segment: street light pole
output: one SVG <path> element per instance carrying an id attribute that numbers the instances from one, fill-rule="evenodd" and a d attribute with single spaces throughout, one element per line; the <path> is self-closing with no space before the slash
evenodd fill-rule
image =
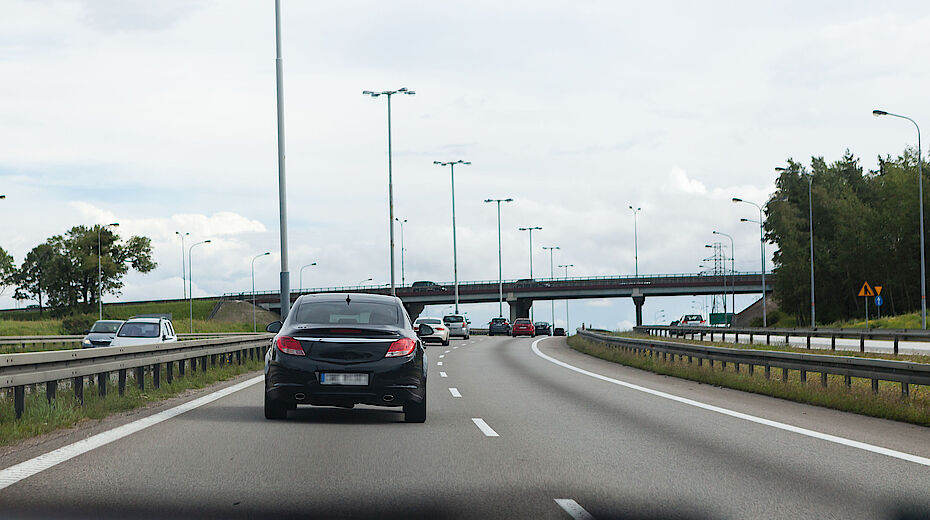
<path id="1" fill-rule="evenodd" d="M 635 276 L 638 277 L 638 244 L 637 221 L 637 214 L 642 210 L 639 207 L 635 208 L 630 204 L 629 209 L 633 212 L 634 220 L 634 249 L 635 271 Z"/>
<path id="2" fill-rule="evenodd" d="M 736 312 L 735 301 L 735 246 L 733 237 L 731 235 L 714 230 L 712 233 L 718 235 L 724 236 L 730 239 L 731 245 L 731 293 L 732 311 L 735 317 Z M 728 325 L 732 327 L 732 320 L 728 320 Z"/>
<path id="3" fill-rule="evenodd" d="M 502 317 L 502 304 L 503 300 L 502 281 L 502 252 L 501 229 L 501 221 L 500 202 L 513 202 L 513 198 L 509 198 L 505 199 L 487 199 L 483 201 L 486 203 L 497 202 L 498 239 L 499 253 L 499 317 Z"/>
<path id="4" fill-rule="evenodd" d="M 384 94 L 387 98 L 387 122 L 388 144 L 388 159 L 389 173 L 388 177 L 389 199 L 389 217 L 390 239 L 390 278 L 391 292 L 392 296 L 396 296 L 394 257 L 394 218 L 392 168 L 392 145 L 391 122 L 391 98 L 394 94 L 401 93 L 414 96 L 415 92 L 404 87 L 397 90 L 389 91 L 363 91 L 363 95 L 368 95 L 374 98 Z"/>
<path id="5" fill-rule="evenodd" d="M 914 120 L 906 116 L 895 114 L 880 110 L 873 110 L 873 115 L 877 117 L 886 115 L 908 120 L 913 123 L 917 130 L 918 148 L 918 176 L 919 198 L 919 224 L 920 242 L 921 304 L 922 328 L 927 329 L 926 296 L 926 280 L 925 247 L 924 222 L 924 207 L 922 189 L 922 156 L 919 125 Z"/>
<path id="6" fill-rule="evenodd" d="M 185 259 L 184 237 L 190 235 L 190 232 L 181 233 L 178 231 L 176 231 L 176 235 L 180 237 L 181 241 L 182 263 L 182 290 L 183 298 L 187 300 L 186 268 Z"/>
<path id="7" fill-rule="evenodd" d="M 299 272 L 299 285 L 300 289 L 298 290 L 302 293 L 303 292 L 302 279 L 302 274 L 304 269 L 311 266 L 316 266 L 317 264 L 316 262 L 312 262 L 314 263 L 307 264 L 301 267 L 300 271 Z"/>
<path id="8" fill-rule="evenodd" d="M 407 218 L 402 220 L 395 217 L 395 221 L 399 222 L 401 227 L 401 256 L 402 278 L 402 287 L 405 286 L 405 271 L 404 254 L 405 250 L 404 241 L 404 224 L 408 222 Z"/>
<path id="9" fill-rule="evenodd" d="M 532 236 L 532 232 L 535 230 L 542 230 L 542 227 L 536 226 L 532 227 L 522 227 L 517 230 L 524 231 L 528 231 L 529 235 L 529 256 L 530 278 L 531 282 L 533 279 L 533 259 Z M 533 307 L 531 303 L 530 307 L 531 321 L 535 320 L 534 317 Z"/>
<path id="10" fill-rule="evenodd" d="M 566 325 L 565 329 L 566 331 L 566 335 L 570 335 L 569 309 L 569 302 L 567 298 L 565 301 Z M 559 265 L 560 268 L 565 268 L 565 278 L 568 278 L 568 267 L 574 267 L 574 264 L 565 264 L 563 265 Z"/>
<path id="11" fill-rule="evenodd" d="M 279 220 L 280 248 L 281 265 L 280 270 L 280 295 L 281 317 L 282 321 L 286 319 L 290 306 L 290 290 L 288 257 L 287 224 L 285 147 L 283 72 L 283 64 L 281 30 L 280 0 L 275 0 L 276 72 L 277 147 L 278 155 Z"/>
<path id="12" fill-rule="evenodd" d="M 456 236 L 455 213 L 455 199 L 454 176 L 454 164 L 470 165 L 471 162 L 460 160 L 447 162 L 433 161 L 433 165 L 445 166 L 449 166 L 450 170 L 452 199 L 452 220 L 453 242 L 454 285 L 455 299 L 455 314 L 459 314 L 459 290 L 457 272 L 457 247 Z"/>
<path id="13" fill-rule="evenodd" d="M 270 255 L 270 251 L 254 256 L 251 262 L 251 273 L 252 295 L 252 300 L 253 328 L 253 332 L 257 332 L 256 323 L 256 310 L 255 308 L 256 304 L 255 291 L 254 268 L 254 263 L 256 259 L 265 256 Z"/>
<path id="14" fill-rule="evenodd" d="M 100 235 L 103 228 L 110 227 L 115 227 L 119 225 L 118 223 L 113 223 L 106 225 L 97 227 L 98 251 L 98 285 L 97 289 L 98 301 L 98 309 L 99 319 L 102 320 L 102 278 L 101 257 L 102 253 L 101 248 L 101 240 Z"/>
<path id="15" fill-rule="evenodd" d="M 366 282 L 372 281 L 374 279 L 370 277 L 369 278 L 362 280 L 358 283 L 358 285 L 360 288 L 362 284 Z"/>
<path id="16" fill-rule="evenodd" d="M 740 221 L 745 222 L 754 222 L 759 224 L 760 232 L 761 272 L 762 282 L 763 323 L 763 327 L 767 327 L 766 297 L 765 274 L 764 232 L 764 221 L 763 210 L 761 206 L 753 202 L 743 200 L 743 199 L 735 197 L 731 200 L 735 203 L 746 203 L 755 206 L 759 211 L 759 220 L 757 221 L 749 219 L 741 218 Z"/>
<path id="17" fill-rule="evenodd" d="M 550 279 L 554 278 L 553 257 L 553 251 L 561 248 L 557 246 L 548 247 L 543 245 L 542 249 L 549 251 L 550 255 Z M 552 327 L 554 327 L 554 300 L 550 298 L 551 307 L 551 311 Z"/>
<path id="18" fill-rule="evenodd" d="M 198 242 L 192 245 L 188 249 L 188 271 L 188 283 L 189 311 L 190 329 L 190 333 L 193 333 L 192 316 L 192 260 L 191 255 L 192 249 L 198 245 L 202 244 L 211 243 L 210 239 L 204 241 Z"/>

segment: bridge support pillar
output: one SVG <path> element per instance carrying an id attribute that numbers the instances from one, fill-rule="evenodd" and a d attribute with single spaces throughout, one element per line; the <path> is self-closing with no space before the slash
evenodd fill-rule
<path id="1" fill-rule="evenodd" d="M 643 322 L 642 317 L 642 308 L 644 304 L 645 300 L 645 295 L 633 293 L 635 294 L 632 296 L 635 307 L 636 321 L 636 326 L 642 326 Z"/>
<path id="2" fill-rule="evenodd" d="M 510 310 L 510 320 L 511 324 L 518 318 L 529 318 L 530 314 L 530 309 L 534 300 L 528 299 L 517 299 L 515 300 L 508 301 Z"/>
<path id="3" fill-rule="evenodd" d="M 408 314 L 412 321 L 415 321 L 425 308 L 425 304 L 419 303 L 403 303 L 404 306 Z"/>

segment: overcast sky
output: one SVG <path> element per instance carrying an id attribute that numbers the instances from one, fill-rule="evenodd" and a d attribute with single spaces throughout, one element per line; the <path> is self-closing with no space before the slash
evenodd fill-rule
<path id="1" fill-rule="evenodd" d="M 484 198 L 515 198 L 503 208 L 503 278 L 528 277 L 528 238 L 516 228 L 534 225 L 534 275 L 549 275 L 549 257 L 540 247 L 556 245 L 555 264 L 572 263 L 574 276 L 631 274 L 634 270 L 632 205 L 638 207 L 640 273 L 696 273 L 715 229 L 734 235 L 737 271 L 759 270 L 758 228 L 738 218 L 758 216 L 750 206 L 730 203 L 733 195 L 761 203 L 773 189 L 774 169 L 790 156 L 808 163 L 813 154 L 836 160 L 848 147 L 873 169 L 878 154 L 897 154 L 917 141 L 907 121 L 872 118 L 871 109 L 881 108 L 930 122 L 930 3 L 924 1 L 604 2 L 320 2 L 284 0 L 283 23 L 290 256 L 293 288 L 302 265 L 319 262 L 303 272 L 305 287 L 389 282 L 386 102 L 360 95 L 362 90 L 413 89 L 417 94 L 393 99 L 395 215 L 405 219 L 405 280 L 452 281 L 452 244 L 449 172 L 432 161 L 470 160 L 455 171 L 460 281 L 497 279 L 497 212 Z M 187 242 L 213 239 L 193 251 L 194 296 L 249 290 L 251 256 L 269 250 L 273 255 L 256 260 L 256 286 L 267 291 L 277 286 L 279 269 L 273 2 L 168 0 L 1 1 L 0 9 L 0 141 L 1 244 L 19 263 L 32 247 L 75 225 L 120 222 L 119 233 L 151 236 L 158 270 L 128 276 L 120 301 L 182 297 L 181 246 L 175 231 L 192 233 Z M 572 302 L 571 319 L 617 329 L 633 321 L 633 304 L 625 299 Z M 693 297 L 646 299 L 647 322 L 661 309 L 669 320 L 691 309 Z M 478 323 L 496 313 L 496 304 L 464 306 Z M 549 304 L 537 304 L 536 319 L 549 317 Z M 7 288 L 0 306 L 13 307 Z M 397 280 L 401 277 L 398 228 Z"/>

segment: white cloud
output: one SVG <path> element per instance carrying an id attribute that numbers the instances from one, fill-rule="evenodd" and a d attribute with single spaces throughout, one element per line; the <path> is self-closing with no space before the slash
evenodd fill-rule
<path id="1" fill-rule="evenodd" d="M 675 167 L 669 173 L 669 179 L 668 188 L 692 194 L 698 194 L 702 195 L 707 193 L 707 189 L 704 184 L 697 180 L 689 178 L 685 170 L 681 168 Z"/>

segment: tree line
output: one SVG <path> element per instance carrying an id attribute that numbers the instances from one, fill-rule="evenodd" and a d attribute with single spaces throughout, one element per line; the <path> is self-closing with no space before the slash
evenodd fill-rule
<path id="1" fill-rule="evenodd" d="M 18 300 L 37 300 L 40 314 L 47 308 L 57 315 L 89 312 L 97 303 L 103 294 L 119 294 L 123 286 L 123 278 L 131 269 L 143 273 L 151 272 L 157 265 L 152 258 L 151 238 L 140 236 L 133 236 L 123 241 L 110 227 L 96 225 L 91 227 L 77 225 L 61 235 L 54 235 L 28 252 L 21 265 L 17 266 L 12 256 L 0 247 L 0 280 L 4 291 L 12 287 L 15 291 L 13 297 Z M 98 258 L 99 263 L 100 283 L 98 292 Z"/>
<path id="2" fill-rule="evenodd" d="M 810 324 L 810 234 L 809 203 L 812 208 L 816 319 L 821 324 L 865 315 L 865 298 L 856 296 L 864 282 L 882 286 L 883 314 L 901 314 L 920 309 L 920 269 L 918 173 L 918 155 L 916 150 L 908 149 L 896 157 L 879 157 L 877 170 L 864 171 L 858 158 L 848 150 L 839 160 L 829 163 L 822 157 L 813 157 L 808 167 L 790 158 L 777 179 L 775 191 L 765 206 L 765 230 L 767 240 L 778 245 L 774 255 L 774 294 L 782 311 L 797 318 L 799 324 Z M 870 298 L 870 314 L 875 312 L 874 303 Z M 923 184 L 929 188 L 925 170 Z"/>

